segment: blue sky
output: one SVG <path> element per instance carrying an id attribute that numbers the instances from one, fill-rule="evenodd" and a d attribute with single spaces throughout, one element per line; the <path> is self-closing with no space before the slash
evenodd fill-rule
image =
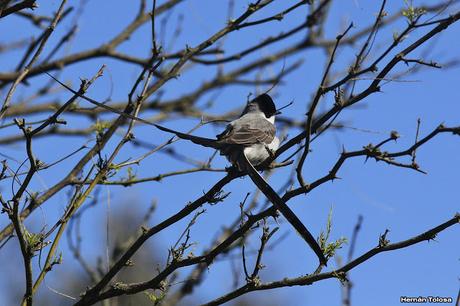
<path id="1" fill-rule="evenodd" d="M 459 210 L 458 172 L 460 168 L 460 139 L 456 136 L 445 134 L 435 138 L 417 152 L 418 163 L 428 175 L 359 158 L 348 160 L 338 174 L 341 179 L 323 185 L 307 195 L 295 198 L 288 203 L 315 236 L 324 229 L 329 211 L 333 212 L 332 239 L 350 237 L 358 216 L 362 215 L 364 219 L 354 255 L 359 255 L 376 246 L 380 234 L 389 229 L 388 239 L 393 242 L 409 238 L 448 220 Z M 350 128 L 326 133 L 313 143 L 304 170 L 306 180 L 311 181 L 327 173 L 339 156 L 341 149 L 358 150 L 370 143 L 376 144 L 387 137 L 392 130 L 398 131 L 402 138 L 384 148 L 389 151 L 404 150 L 414 142 L 417 120 L 421 118 L 420 135 L 426 135 L 442 122 L 447 126 L 459 126 L 459 92 L 460 70 L 457 65 L 446 69 L 423 68 L 420 72 L 382 86 L 382 92 L 371 95 L 354 108 L 344 111 L 338 119 Z M 455 226 L 443 232 L 433 241 L 378 255 L 355 269 L 348 276 L 354 283 L 352 305 L 397 305 L 401 295 L 412 296 L 426 295 L 455 297 L 459 287 L 459 227 Z M 111 197 L 109 210 L 104 199 L 82 223 L 82 234 L 87 244 L 86 254 L 93 263 L 104 254 L 106 216 L 126 209 L 136 211 L 140 217 L 154 198 L 159 202 L 149 226 L 174 213 L 209 189 L 224 174 L 220 173 L 195 173 L 129 187 L 102 188 L 103 198 Z M 177 7 L 168 18 L 165 47 L 167 52 L 180 50 L 186 44 L 195 45 L 224 26 L 227 14 L 223 1 L 204 0 L 199 2 L 187 1 Z M 77 36 L 67 51 L 63 50 L 59 56 L 95 47 L 108 40 L 130 22 L 138 10 L 137 2 L 111 1 L 89 1 L 82 12 Z M 301 68 L 290 74 L 274 91 L 277 105 L 281 106 L 293 100 L 293 104 L 282 115 L 300 120 L 320 80 L 325 61 L 324 51 L 312 48 L 285 59 L 286 67 L 303 59 Z M 106 74 L 88 91 L 91 97 L 100 100 L 124 101 L 139 71 L 139 67 L 103 58 L 99 58 L 67 67 L 60 77 L 76 86 L 80 77 L 91 77 L 103 63 L 107 65 Z M 317 263 L 314 253 L 308 249 L 287 223 L 280 219 L 280 229 L 275 238 L 288 234 L 275 248 L 265 254 L 263 262 L 268 267 L 261 272 L 262 282 L 311 273 Z M 246 193 L 255 190 L 250 180 L 245 178 L 236 180 L 224 188 L 230 195 L 224 203 L 206 207 L 206 212 L 192 229 L 193 238 L 197 243 L 193 252 L 198 255 L 225 226 L 239 217 L 239 203 Z M 249 294 L 278 304 L 291 305 L 340 305 L 340 283 L 336 280 L 327 280 L 310 286 L 286 288 Z M 325 38 L 332 39 L 352 21 L 354 25 L 350 35 L 372 23 L 380 3 L 372 1 L 348 0 L 335 2 L 328 17 Z M 263 39 L 299 24 L 304 16 L 305 7 L 282 20 L 232 33 L 225 41 L 225 50 L 229 54 L 245 49 Z M 193 298 L 204 303 L 221 295 L 231 288 L 230 260 L 214 262 Z M 458 37 L 460 25 L 455 23 L 429 44 L 429 52 L 416 51 L 413 56 L 444 63 L 458 59 L 460 44 Z M 193 65 L 164 87 L 164 98 L 169 99 L 191 91 L 216 73 L 216 68 Z M 89 139 L 50 137 L 39 141 L 34 145 L 37 156 L 46 162 L 51 162 L 76 149 Z M 67 193 L 61 192 L 50 200 L 42 209 L 35 211 L 28 225 L 36 230 L 55 222 L 67 204 Z M 255 93 L 255 87 L 230 86 L 220 91 L 211 113 L 220 114 L 244 104 L 248 93 Z M 154 154 L 134 169 L 140 178 L 189 167 L 162 154 Z M 154 238 L 147 246 L 157 256 L 166 258 L 166 247 L 173 245 L 191 218 L 187 218 Z M 150 48 L 150 25 L 146 24 L 117 50 L 138 56 L 147 56 Z M 57 166 L 40 174 L 31 187 L 41 192 L 62 178 L 62 173 L 78 161 L 80 154 Z M 5 41 L 29 36 L 31 32 L 22 30 L 29 25 L 17 17 L 10 17 L 0 23 L 0 33 Z M 291 43 L 301 40 L 305 33 L 300 33 L 284 43 L 269 46 L 225 67 L 225 72 L 263 56 L 273 53 Z M 60 244 L 65 260 L 47 279 L 47 286 L 59 289 L 59 272 L 80 268 L 69 253 L 65 239 Z M 406 23 L 402 20 L 380 30 L 373 51 L 379 54 L 392 40 L 393 33 L 402 31 Z M 170 137 L 149 127 L 138 125 L 134 131 L 137 138 L 157 145 Z M 191 157 L 202 160 L 213 154 L 208 150 L 179 140 L 173 147 Z M 344 70 L 354 58 L 358 46 L 340 48 L 333 71 L 338 73 Z M 278 1 L 254 16 L 252 20 L 271 15 L 291 5 L 295 1 Z M 21 86 L 15 94 L 17 98 L 31 94 L 35 88 L 48 81 L 47 77 L 32 78 L 30 87 Z M 22 143 L 0 148 L 3 153 L 12 155 L 21 162 L 26 155 Z M 146 150 L 127 145 L 117 158 L 118 162 L 142 155 Z M 14 69 L 19 53 L 11 52 L 0 57 L 2 71 Z M 187 130 L 197 124 L 197 119 L 167 121 L 165 125 L 180 130 Z M 283 185 L 290 169 L 279 169 L 269 180 L 275 189 Z M 72 24 L 72 15 L 52 35 L 49 46 L 53 46 Z M 171 45 L 175 21 L 184 14 L 183 34 Z M 55 10 L 60 1 L 39 2 L 38 14 L 45 14 Z M 64 115 L 70 128 L 86 127 L 89 122 L 70 115 Z M 269 76 L 282 70 L 283 61 L 279 61 L 261 73 Z M 405 47 L 430 29 L 423 28 L 410 34 L 405 41 Z M 389 1 L 387 10 L 390 15 L 405 5 L 404 1 Z M 214 135 L 220 129 L 206 126 L 195 133 L 208 136 Z M 238 16 L 247 5 L 247 1 L 236 1 L 234 16 Z M 319 108 L 324 110 L 333 103 L 333 96 L 326 96 Z M 258 247 L 259 230 L 249 244 L 249 249 Z M 212 165 L 223 168 L 227 163 L 219 156 Z M 14 264 L 20 279 L 23 273 L 19 258 Z M 0 135 L 18 134 L 15 129 L 2 129 Z M 69 97 L 69 93 L 61 92 L 56 96 L 63 100 Z M 204 105 L 211 95 L 205 95 L 197 104 Z M 346 256 L 348 249 L 346 245 L 337 255 Z M 5 225 L 8 217 L 0 215 L 0 225 Z M 15 242 L 7 245 L 8 249 L 18 251 Z M 116 141 L 112 141 L 105 150 L 108 155 Z M 357 88 L 364 88 L 369 81 L 361 80 Z M 1 185 L 1 192 L 8 194 L 9 186 Z M 0 262 L 5 262 L 6 252 L 0 252 Z M 401 64 L 394 71 L 404 71 L 407 67 Z M 145 112 L 142 117 L 149 118 L 154 112 Z M 332 259 L 327 269 L 337 267 Z M 0 275 L 0 284 L 9 280 Z M 255 78 L 255 73 L 250 73 L 245 79 Z M 414 5 L 433 2 L 414 1 Z M 294 136 L 298 131 L 292 130 L 288 136 Z M 78 1 L 69 1 L 70 5 L 78 5 Z M 241 259 L 236 262 L 241 269 Z M 43 114 L 32 118 L 44 118 Z"/>

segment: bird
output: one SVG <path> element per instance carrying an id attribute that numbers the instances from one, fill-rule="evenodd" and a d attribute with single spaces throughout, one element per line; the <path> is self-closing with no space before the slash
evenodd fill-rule
<path id="1" fill-rule="evenodd" d="M 218 134 L 215 139 L 206 138 L 183 133 L 169 129 L 160 125 L 154 125 L 158 128 L 163 131 L 176 134 L 180 138 L 192 141 L 194 143 L 219 150 L 221 155 L 224 155 L 233 165 L 237 166 L 240 171 L 243 167 L 239 162 L 240 153 L 244 153 L 247 158 L 252 165 L 257 166 L 261 164 L 274 154 L 278 148 L 280 143 L 279 139 L 276 135 L 275 118 L 281 112 L 277 110 L 272 98 L 267 93 L 263 93 L 255 98 L 247 104 L 239 118 L 230 122 L 222 133 Z"/>
<path id="2" fill-rule="evenodd" d="M 187 140 L 199 145 L 216 149 L 230 161 L 239 171 L 245 171 L 266 196 L 294 228 L 307 243 L 317 255 L 321 264 L 327 265 L 327 261 L 320 247 L 312 235 L 305 226 L 295 214 L 253 167 L 260 165 L 265 162 L 268 158 L 273 157 L 280 144 L 279 138 L 276 135 L 275 116 L 281 113 L 277 110 L 272 98 L 266 93 L 260 95 L 248 102 L 241 115 L 236 119 L 230 122 L 222 133 L 216 135 L 216 139 L 205 138 L 184 133 L 167 128 L 157 124 L 154 124 L 157 128 L 163 131 L 174 134 L 180 138 Z"/>

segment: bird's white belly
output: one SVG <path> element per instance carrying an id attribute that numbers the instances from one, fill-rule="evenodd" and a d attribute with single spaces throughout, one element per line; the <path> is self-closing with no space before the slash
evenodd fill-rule
<path id="1" fill-rule="evenodd" d="M 278 149 L 279 145 L 279 140 L 276 136 L 271 143 L 267 145 L 261 144 L 255 144 L 251 146 L 244 149 L 244 153 L 252 165 L 258 165 L 265 161 L 266 159 L 270 157 L 269 149 L 273 154 Z"/>

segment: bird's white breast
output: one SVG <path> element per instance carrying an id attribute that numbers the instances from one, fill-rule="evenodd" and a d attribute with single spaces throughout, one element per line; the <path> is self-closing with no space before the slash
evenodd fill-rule
<path id="1" fill-rule="evenodd" d="M 265 161 L 266 159 L 270 157 L 271 154 L 275 153 L 278 148 L 280 143 L 278 138 L 275 136 L 273 140 L 270 144 L 266 145 L 262 144 L 255 144 L 245 148 L 244 153 L 252 165 L 258 165 Z"/>

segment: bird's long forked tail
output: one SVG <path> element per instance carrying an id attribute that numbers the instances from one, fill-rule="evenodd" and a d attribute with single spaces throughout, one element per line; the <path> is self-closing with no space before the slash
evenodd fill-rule
<path id="1" fill-rule="evenodd" d="M 327 261 L 320 247 L 312 235 L 305 226 L 295 214 L 283 200 L 279 196 L 273 189 L 263 178 L 248 160 L 244 153 L 240 154 L 239 162 L 245 167 L 247 172 L 251 179 L 254 183 L 264 194 L 271 202 L 277 210 L 279 210 L 281 213 L 295 229 L 307 243 L 317 256 L 319 260 L 320 264 L 327 265 Z"/>
<path id="2" fill-rule="evenodd" d="M 179 138 L 191 141 L 196 144 L 216 149 L 220 149 L 221 148 L 221 144 L 219 144 L 216 140 L 208 138 L 196 136 L 176 131 L 162 126 L 157 124 L 154 124 L 157 128 L 163 131 L 174 134 Z"/>

